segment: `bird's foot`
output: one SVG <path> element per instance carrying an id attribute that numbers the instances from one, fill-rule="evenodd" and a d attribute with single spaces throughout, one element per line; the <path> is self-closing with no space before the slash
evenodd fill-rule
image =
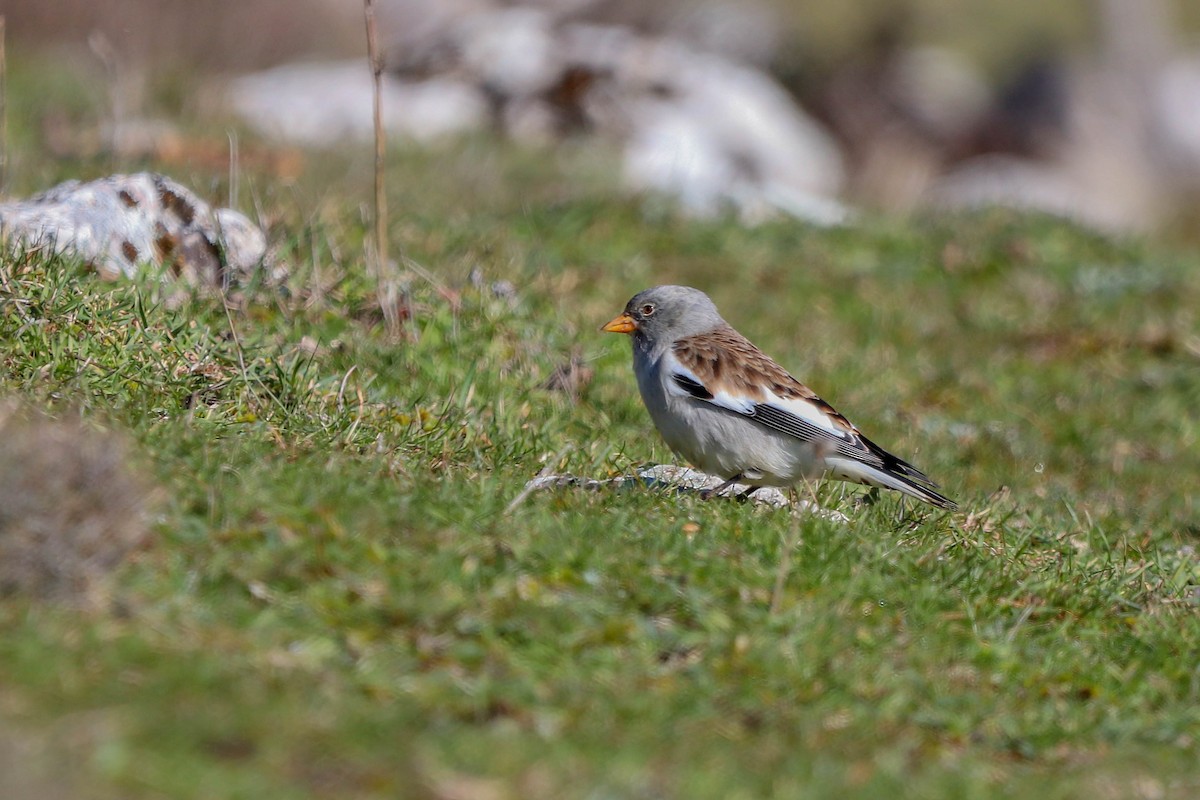
<path id="1" fill-rule="evenodd" d="M 739 474 L 726 480 L 717 486 L 709 489 L 701 490 L 700 495 L 701 499 L 706 501 L 721 493 L 742 479 L 743 475 Z M 748 497 L 753 488 L 748 492 L 744 495 Z"/>
<path id="2" fill-rule="evenodd" d="M 746 490 L 736 495 L 735 498 L 739 503 L 745 503 L 749 501 L 752 495 L 762 487 L 756 486 L 751 486 Z"/>

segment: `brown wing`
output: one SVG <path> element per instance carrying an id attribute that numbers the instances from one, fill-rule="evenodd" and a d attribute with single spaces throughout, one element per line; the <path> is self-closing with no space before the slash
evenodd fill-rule
<path id="1" fill-rule="evenodd" d="M 808 401 L 829 417 L 835 427 L 848 434 L 859 435 L 857 428 L 814 392 L 791 375 L 741 334 L 728 325 L 724 324 L 712 331 L 678 340 L 673 347 L 673 352 L 680 363 L 690 370 L 713 392 L 724 391 L 756 401 L 765 400 L 764 388 L 785 399 L 802 399 Z"/>
<path id="2" fill-rule="evenodd" d="M 708 332 L 678 340 L 671 350 L 678 362 L 699 380 L 699 385 L 684 375 L 675 378 L 677 384 L 698 399 L 719 403 L 721 393 L 749 401 L 746 410 L 723 407 L 732 413 L 741 413 L 772 429 L 805 441 L 826 440 L 843 456 L 929 486 L 936 485 L 916 467 L 883 449 L 867 438 L 847 419 L 730 326 L 724 324 Z M 806 402 L 830 420 L 836 432 L 828 431 L 776 404 L 770 403 L 764 389 L 781 399 Z"/>

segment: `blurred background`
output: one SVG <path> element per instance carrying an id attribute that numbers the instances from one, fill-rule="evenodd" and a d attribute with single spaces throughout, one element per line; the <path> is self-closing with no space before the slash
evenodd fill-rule
<path id="1" fill-rule="evenodd" d="M 379 24 L 387 59 L 386 120 L 392 134 L 426 144 L 468 135 L 498 135 L 536 148 L 591 141 L 615 157 L 623 187 L 670 197 L 686 213 L 701 217 L 733 213 L 748 223 L 787 214 L 822 224 L 843 222 L 861 210 L 906 213 L 927 209 L 1005 205 L 1045 210 L 1105 231 L 1162 233 L 1192 241 L 1200 238 L 1200 6 L 1185 0 L 906 0 L 808 0 L 668 0 L 650 4 L 634 0 L 379 0 Z M 217 132 L 235 120 L 282 147 L 335 147 L 370 138 L 370 76 L 364 64 L 363 4 L 353 0 L 2 0 L 13 72 L 41 63 L 76 81 L 95 113 L 89 120 L 48 92 L 23 97 L 11 88 L 12 136 L 32 138 L 63 157 L 115 153 L 126 161 L 142 156 L 229 159 L 226 138 L 190 142 L 175 127 L 179 118 L 210 120 Z M 303 168 L 282 149 L 268 159 L 284 178 Z"/>
<path id="2" fill-rule="evenodd" d="M 1200 0 L 380 0 L 389 216 L 373 213 L 372 91 L 361 0 L 5 0 L 0 228 L 24 199 L 65 180 L 160 171 L 84 196 L 84 214 L 52 229 L 56 247 L 74 234 L 126 265 L 104 272 L 30 246 L 0 264 L 0 390 L 76 424 L 16 416 L 0 433 L 0 581 L 25 595 L 0 599 L 0 798 L 87 797 L 60 783 L 113 784 L 107 797 L 540 798 L 575 797 L 1193 797 L 1198 781 L 1200 594 L 1200 417 Z M 524 483 L 543 470 L 602 478 L 668 458 L 633 387 L 627 342 L 596 332 L 636 289 L 676 280 L 706 288 L 737 326 L 887 445 L 929 470 L 968 511 L 955 520 L 915 521 L 889 502 L 860 508 L 846 533 L 744 508 L 705 508 L 667 492 L 525 494 Z M 158 280 L 193 254 L 224 302 Z M 231 259 L 232 219 L 201 204 L 227 205 L 258 225 L 255 256 Z M 44 585 L 112 606 L 89 614 L 30 606 Z M 151 279 L 92 287 L 81 264 L 113 277 L 156 266 Z M 397 275 L 370 236 L 382 217 Z M 20 770 L 51 755 L 49 786 Z M 985 205 L 1047 212 L 952 213 Z"/>

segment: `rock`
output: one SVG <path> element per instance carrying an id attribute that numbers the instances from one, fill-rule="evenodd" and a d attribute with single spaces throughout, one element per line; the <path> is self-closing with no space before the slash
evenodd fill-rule
<path id="1" fill-rule="evenodd" d="M 667 9 L 665 28 L 671 35 L 694 44 L 701 50 L 718 54 L 758 66 L 766 67 L 778 53 L 783 42 L 784 31 L 775 7 L 770 4 L 745 0 L 688 0 L 671 9 Z"/>
<path id="2" fill-rule="evenodd" d="M 782 212 L 819 224 L 846 223 L 851 213 L 833 199 L 843 183 L 841 156 L 833 140 L 791 101 L 783 89 L 764 73 L 715 55 L 694 53 L 673 43 L 656 43 L 638 66 L 648 90 L 629 105 L 628 124 L 632 131 L 625 151 L 625 183 L 635 190 L 664 192 L 677 196 L 684 210 L 695 216 L 712 217 L 729 205 L 739 212 L 744 222 L 753 223 Z"/>
<path id="3" fill-rule="evenodd" d="M 1168 64 L 1159 78 L 1155 94 L 1152 99 L 1161 131 L 1174 163 L 1184 170 L 1193 184 L 1200 184 L 1200 53 L 1174 60 Z"/>
<path id="4" fill-rule="evenodd" d="M 234 111 L 247 123 L 265 136 L 315 147 L 333 147 L 350 140 L 370 141 L 373 136 L 373 77 L 364 59 L 323 63 L 286 65 L 233 80 L 227 92 Z M 382 107 L 384 129 L 391 135 L 405 136 L 423 143 L 484 128 L 489 120 L 488 102 L 482 89 L 449 75 L 433 76 L 416 81 L 385 73 L 383 84 Z"/>
<path id="5" fill-rule="evenodd" d="M 410 22 L 397 27 L 382 98 L 386 131 L 424 142 L 489 126 L 510 137 L 533 145 L 550 146 L 566 135 L 592 134 L 624 149 L 623 180 L 630 191 L 673 196 L 687 216 L 712 217 L 734 210 L 748 224 L 785 213 L 818 224 L 843 224 L 851 214 L 835 198 L 844 183 L 841 154 L 833 139 L 765 72 L 746 61 L 701 48 L 681 38 L 646 33 L 633 24 L 605 25 L 585 20 L 602 12 L 573 3 L 524 3 L 498 7 L 478 0 L 457 0 L 441 7 L 428 0 L 395 0 L 385 18 Z M 372 138 L 372 79 L 364 61 L 281 67 L 235 80 L 229 87 L 234 110 L 260 132 L 313 146 L 333 146 L 351 138 L 366 142 Z M 740 7 L 708 3 L 690 19 L 701 27 L 740 13 Z M 769 25 L 758 17 L 744 32 L 748 38 Z"/>
<path id="6" fill-rule="evenodd" d="M 1122 72 L 1081 64 L 1068 72 L 1060 143 L 1030 156 L 999 154 L 976 156 L 956 165 L 932 183 L 927 198 L 935 208 L 972 208 L 998 206 L 1041 211 L 1061 216 L 1099 231 L 1123 234 L 1147 232 L 1166 216 L 1170 202 L 1162 149 L 1149 134 L 1155 129 L 1148 107 L 1149 101 L 1128 85 Z M 1176 179 L 1186 172 L 1177 168 Z"/>
<path id="7" fill-rule="evenodd" d="M 522 499 L 533 491 L 572 487 L 578 487 L 591 491 L 603 489 L 620 489 L 636 486 L 671 489 L 687 493 L 699 493 L 712 490 L 724 483 L 721 479 L 691 468 L 674 465 L 655 465 L 638 470 L 636 474 L 603 480 L 582 478 L 571 475 L 540 475 L 527 483 L 520 495 Z M 772 487 L 763 487 L 748 498 L 752 503 L 779 508 L 791 507 L 800 512 L 811 513 L 824 519 L 841 524 L 849 522 L 849 518 L 844 514 L 835 510 L 823 508 L 806 499 L 801 499 L 794 505 L 785 491 Z M 720 497 L 733 497 L 746 491 L 750 487 L 740 484 L 735 484 L 720 492 Z"/>
<path id="8" fill-rule="evenodd" d="M 1034 210 L 1065 217 L 1077 217 L 1084 199 L 1071 178 L 1041 162 L 1013 156 L 999 155 L 985 155 L 969 160 L 937 181 L 927 199 L 934 207 L 971 210 L 997 206 Z"/>
<path id="9" fill-rule="evenodd" d="M 462 65 L 483 88 L 507 97 L 528 97 L 548 90 L 558 79 L 565 67 L 550 15 L 538 9 L 517 6 L 469 16 L 457 28 L 454 44 Z"/>
<path id="10" fill-rule="evenodd" d="M 0 204 L 0 239 L 28 247 L 50 247 L 56 252 L 77 255 L 105 279 L 133 278 L 147 267 L 164 276 L 181 277 L 195 284 L 221 287 L 244 280 L 261 267 L 267 255 L 266 235 L 245 216 L 231 209 L 213 209 L 180 184 L 160 174 L 141 173 L 130 175 L 115 175 L 90 182 L 68 181 L 30 198 Z"/>

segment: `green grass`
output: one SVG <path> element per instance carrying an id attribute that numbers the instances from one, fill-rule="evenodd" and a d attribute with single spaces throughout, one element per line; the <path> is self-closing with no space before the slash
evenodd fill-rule
<path id="1" fill-rule="evenodd" d="M 868 219 L 848 230 L 820 231 L 785 221 L 753 230 L 651 214 L 620 198 L 606 178 L 605 153 L 568 150 L 556 161 L 475 140 L 441 151 L 395 153 L 390 166 L 392 243 L 439 278 L 410 285 L 416 314 L 404 339 L 386 336 L 362 258 L 368 155 L 317 155 L 294 187 L 248 173 L 240 191 L 268 212 L 290 276 L 286 288 L 246 287 L 228 312 L 213 296 L 178 297 L 154 282 L 106 284 L 45 253 L 13 253 L 0 264 L 0 391 L 50 413 L 121 431 L 134 442 L 138 468 L 160 487 L 154 544 L 114 575 L 111 606 L 86 613 L 21 597 L 0 599 L 0 711 L 8 725 L 48 739 L 52 763 L 77 763 L 81 783 L 108 797 L 734 798 L 739 797 L 1192 797 L 1200 787 L 1200 700 L 1196 478 L 1200 471 L 1200 257 L 1144 243 L 1106 240 L 1057 220 L 1000 213 L 898 222 Z M 508 516 L 503 509 L 542 467 L 598 478 L 671 457 L 655 436 L 635 391 L 625 339 L 596 332 L 637 289 L 659 282 L 687 282 L 710 291 L 728 318 L 878 440 L 931 473 L 964 508 L 953 517 L 885 499 L 868 508 L 834 485 L 820 496 L 852 517 L 849 525 L 655 491 L 535 493 Z M 549 375 L 576 352 L 596 371 L 576 400 L 543 387 Z M 515 305 L 488 289 L 498 279 L 518 287 Z M 221 175 L 175 175 L 198 186 L 220 186 Z"/>

